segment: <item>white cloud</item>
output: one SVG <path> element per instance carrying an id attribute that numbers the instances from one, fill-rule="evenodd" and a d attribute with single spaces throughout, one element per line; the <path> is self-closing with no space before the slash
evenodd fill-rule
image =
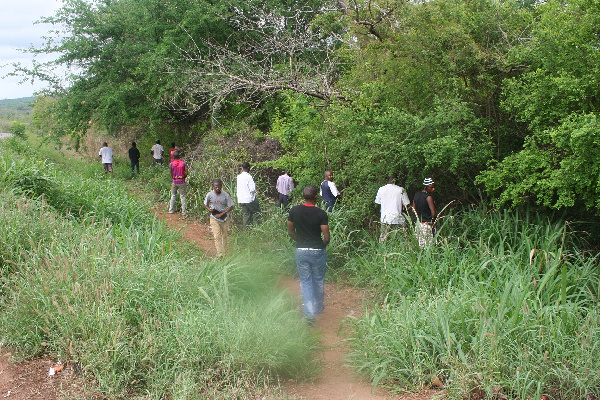
<path id="1" fill-rule="evenodd" d="M 30 67 L 33 55 L 19 51 L 19 49 L 27 49 L 32 45 L 39 48 L 44 42 L 43 37 L 54 27 L 50 24 L 35 24 L 40 18 L 54 15 L 55 11 L 62 6 L 62 2 L 58 0 L 23 0 L 11 1 L 3 0 L 0 16 L 0 99 L 26 97 L 32 96 L 34 92 L 44 89 L 46 85 L 42 82 L 19 84 L 20 78 L 14 77 L 1 78 L 12 71 L 11 63 L 18 62 Z"/>

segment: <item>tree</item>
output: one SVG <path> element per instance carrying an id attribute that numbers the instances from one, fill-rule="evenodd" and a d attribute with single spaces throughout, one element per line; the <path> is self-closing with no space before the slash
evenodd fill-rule
<path id="1" fill-rule="evenodd" d="M 223 43 L 211 37 L 194 40 L 193 48 L 183 49 L 183 56 L 172 69 L 171 73 L 182 79 L 169 102 L 171 108 L 193 113 L 209 105 L 215 115 L 227 101 L 261 104 L 268 96 L 286 91 L 300 93 L 323 101 L 327 103 L 334 99 L 342 100 L 346 97 L 336 85 L 342 70 L 336 50 L 340 44 L 336 37 L 321 30 L 319 25 L 310 23 L 324 13 L 332 11 L 313 7 L 308 4 L 298 8 L 276 9 L 260 6 L 250 2 L 241 7 L 230 3 L 229 14 L 220 17 L 230 24 L 232 35 Z"/>
<path id="2" fill-rule="evenodd" d="M 11 125 L 9 129 L 9 132 L 15 135 L 20 137 L 24 136 L 26 128 L 27 128 L 27 124 L 24 123 L 19 121 L 12 121 Z"/>
<path id="3" fill-rule="evenodd" d="M 600 54 L 598 50 L 598 38 L 600 34 L 600 3 L 587 0 L 576 0 L 571 2 L 549 1 L 534 8 L 538 18 L 533 28 L 531 40 L 513 49 L 511 56 L 515 64 L 530 66 L 521 76 L 505 80 L 503 106 L 519 121 L 527 125 L 531 133 L 521 150 L 497 163 L 492 164 L 478 179 L 492 194 L 498 194 L 500 203 L 520 204 L 528 201 L 558 209 L 581 205 L 598 214 L 600 194 L 600 137 L 598 121 L 600 106 Z"/>

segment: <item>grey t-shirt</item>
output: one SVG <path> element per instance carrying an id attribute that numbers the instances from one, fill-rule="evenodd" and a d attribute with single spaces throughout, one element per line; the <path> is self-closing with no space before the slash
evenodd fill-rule
<path id="1" fill-rule="evenodd" d="M 231 197 L 227 192 L 223 191 L 218 195 L 214 190 L 207 194 L 205 200 L 204 204 L 211 208 L 220 213 L 224 211 L 228 208 L 234 205 L 234 203 Z"/>

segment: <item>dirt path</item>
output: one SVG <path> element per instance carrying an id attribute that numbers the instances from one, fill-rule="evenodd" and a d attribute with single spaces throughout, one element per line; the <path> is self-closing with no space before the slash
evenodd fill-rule
<path id="1" fill-rule="evenodd" d="M 440 390 L 429 390 L 414 394 L 392 395 L 379 387 L 374 389 L 366 381 L 356 376 L 353 370 L 345 365 L 345 359 L 348 349 L 344 339 L 345 330 L 342 321 L 349 316 L 360 316 L 362 311 L 363 292 L 349 287 L 340 287 L 334 284 L 328 283 L 325 290 L 325 310 L 317 318 L 314 329 L 320 332 L 322 351 L 316 356 L 321 360 L 323 368 L 319 377 L 312 383 L 290 381 L 283 385 L 284 392 L 296 399 L 317 400 L 429 400 L 440 394 Z M 209 255 L 215 255 L 215 249 L 208 223 L 181 219 L 179 214 L 170 214 L 156 210 L 159 218 L 167 222 L 173 228 L 182 229 L 185 238 L 197 244 Z M 280 285 L 296 296 L 299 307 L 301 303 L 300 285 L 296 279 L 286 278 L 280 281 Z"/>
<path id="2" fill-rule="evenodd" d="M 289 399 L 322 400 L 430 400 L 443 394 L 438 390 L 431 390 L 413 394 L 393 395 L 380 388 L 374 390 L 368 383 L 354 374 L 353 370 L 346 366 L 344 358 L 347 353 L 347 347 L 344 341 L 344 327 L 340 324 L 348 316 L 359 316 L 362 311 L 362 291 L 327 283 L 326 287 L 325 310 L 318 317 L 314 327 L 321 335 L 322 350 L 317 356 L 322 362 L 323 368 L 319 377 L 312 383 L 290 381 L 284 384 L 283 390 Z M 3 349 L 0 353 L 0 398 L 12 400 L 54 400 L 70 398 L 100 398 L 84 392 L 81 380 L 68 368 L 53 376 L 48 375 L 49 369 L 57 364 L 51 359 L 42 359 L 19 363 L 12 362 L 9 351 Z M 196 244 L 210 257 L 216 253 L 208 223 L 191 219 L 181 219 L 181 214 L 169 214 L 158 207 L 153 211 L 173 229 L 181 229 L 185 239 Z M 301 298 L 298 280 L 286 278 L 281 281 L 281 285 L 295 295 L 300 308 Z"/>

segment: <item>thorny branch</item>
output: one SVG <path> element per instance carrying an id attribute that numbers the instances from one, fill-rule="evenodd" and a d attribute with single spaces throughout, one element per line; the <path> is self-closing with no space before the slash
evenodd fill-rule
<path id="1" fill-rule="evenodd" d="M 205 107 L 210 107 L 214 121 L 216 114 L 225 101 L 260 103 L 273 94 L 287 90 L 307 95 L 328 103 L 334 99 L 346 101 L 346 96 L 335 86 L 340 76 L 341 64 L 335 50 L 341 43 L 334 35 L 325 36 L 313 31 L 306 21 L 319 12 L 311 9 L 302 9 L 286 15 L 273 13 L 263 9 L 253 8 L 248 11 L 232 8 L 234 14 L 226 19 L 232 24 L 236 34 L 230 36 L 226 43 L 220 44 L 210 39 L 195 40 L 191 49 L 180 49 L 182 56 L 179 68 L 173 68 L 168 72 L 180 75 L 182 84 L 177 92 L 170 99 L 162 99 L 170 110 L 185 115 L 193 114 Z"/>

